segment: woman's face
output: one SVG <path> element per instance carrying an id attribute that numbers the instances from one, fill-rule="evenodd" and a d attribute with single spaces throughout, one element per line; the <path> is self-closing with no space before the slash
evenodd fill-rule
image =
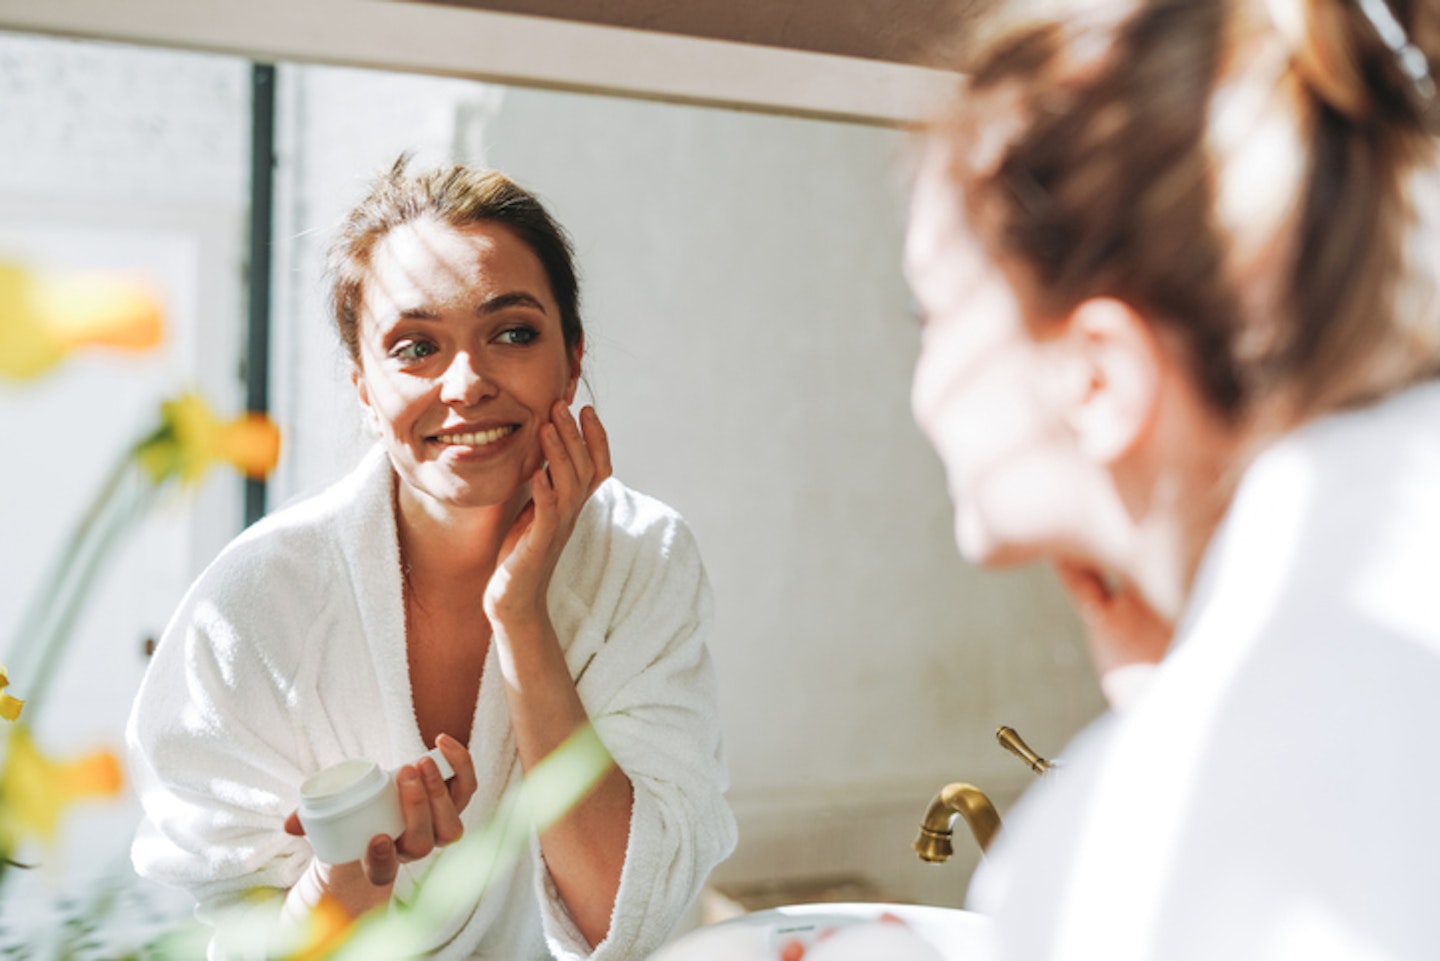
<path id="1" fill-rule="evenodd" d="M 961 196 L 948 175 L 948 153 L 931 147 L 913 194 L 905 257 L 906 274 L 923 318 L 922 345 L 913 381 L 912 405 L 916 420 L 942 458 L 956 512 L 956 540 L 963 555 L 973 562 L 991 565 L 1018 563 L 1061 550 L 1067 542 L 1074 508 L 1065 502 L 1065 483 L 1074 470 L 1073 444 L 1055 405 L 1057 363 L 1048 344 L 1029 333 L 1016 289 L 966 224 Z"/>
<path id="2" fill-rule="evenodd" d="M 353 377 L 361 400 L 372 416 L 408 494 L 454 507 L 481 507 L 507 503 L 520 494 L 543 461 L 538 434 L 557 400 L 572 401 L 579 374 L 579 353 L 566 350 L 558 310 L 543 266 L 532 250 L 507 227 L 489 222 L 456 229 L 431 218 L 397 227 L 376 244 L 363 285 L 359 326 L 359 368 Z"/>

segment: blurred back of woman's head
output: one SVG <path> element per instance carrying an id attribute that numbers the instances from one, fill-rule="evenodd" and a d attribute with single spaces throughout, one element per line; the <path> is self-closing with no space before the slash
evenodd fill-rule
<path id="1" fill-rule="evenodd" d="M 965 54 L 966 90 L 934 133 L 947 144 L 968 222 L 987 246 L 1026 282 L 1033 322 L 1043 324 L 1095 296 L 1122 299 L 1169 333 L 1204 396 L 1227 418 L 1269 413 L 1286 423 L 1376 398 L 1440 372 L 1440 181 L 1435 170 L 1440 104 L 1435 88 L 1440 47 L 1440 4 L 1425 0 L 1066 0 L 997 5 Z"/>

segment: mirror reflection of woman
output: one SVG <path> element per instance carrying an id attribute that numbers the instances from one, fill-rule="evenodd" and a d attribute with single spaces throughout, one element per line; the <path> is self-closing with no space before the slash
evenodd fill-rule
<path id="1" fill-rule="evenodd" d="M 1431 958 L 1436 948 L 1429 908 L 1440 895 L 1438 769 L 1429 762 L 1440 723 L 1440 175 L 1438 166 L 1440 6 L 1416 0 L 1146 0 L 1109 4 L 1072 0 L 1033 15 L 985 20 L 959 103 L 926 139 L 913 197 L 905 267 L 925 322 L 912 396 L 917 419 L 946 464 L 961 552 L 982 565 L 1052 561 L 1089 625 L 1094 660 L 1116 709 L 1064 750 L 1064 771 L 1039 783 L 1012 814 L 971 886 L 970 906 L 996 916 L 1006 959 Z"/>
<path id="2" fill-rule="evenodd" d="M 190 887 L 211 919 L 257 887 L 284 894 L 273 917 L 302 924 L 324 899 L 353 917 L 413 895 L 414 880 L 452 843 L 490 814 L 502 794 L 574 732 L 591 723 L 615 762 L 593 790 L 533 842 L 531 854 L 423 947 L 443 958 L 640 958 L 669 935 L 710 871 L 734 846 L 734 824 L 724 799 L 713 675 L 702 637 L 712 606 L 703 568 L 686 525 L 671 510 L 613 480 L 607 434 L 591 406 L 572 416 L 584 345 L 569 241 L 536 199 L 497 173 L 456 167 L 411 175 L 401 160 L 349 216 L 332 249 L 335 315 L 360 405 L 380 441 L 353 474 L 319 496 L 274 513 L 234 542 L 192 588 L 156 653 L 132 714 L 130 740 L 146 815 L 133 852 L 141 874 Z M 312 772 L 350 756 L 396 768 L 406 827 L 397 839 L 378 834 L 357 862 L 327 865 L 312 856 L 295 812 L 300 784 Z M 424 752 L 437 746 L 456 772 L 448 784 Z"/>

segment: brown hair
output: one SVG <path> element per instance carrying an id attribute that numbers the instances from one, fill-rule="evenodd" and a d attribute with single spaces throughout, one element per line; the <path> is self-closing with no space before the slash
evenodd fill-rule
<path id="1" fill-rule="evenodd" d="M 401 155 L 389 170 L 372 183 L 368 196 L 346 216 L 332 242 L 328 257 L 333 315 L 341 339 L 352 362 L 359 365 L 358 322 L 364 279 L 375 245 L 391 231 L 403 225 L 429 217 L 456 228 L 482 223 L 500 223 L 514 231 L 541 261 L 559 310 L 565 347 L 573 353 L 583 344 L 583 326 L 579 312 L 578 280 L 569 238 L 536 197 L 497 171 L 451 165 L 416 174 L 406 173 L 409 155 Z"/>
<path id="2" fill-rule="evenodd" d="M 965 92 L 935 133 L 950 145 L 970 224 L 1032 283 L 1037 317 L 1057 317 L 1092 296 L 1117 296 L 1178 336 L 1196 382 L 1219 411 L 1238 419 L 1264 399 L 1283 400 L 1287 420 L 1370 399 L 1440 372 L 1440 320 L 1433 235 L 1426 263 L 1415 260 L 1417 239 L 1440 226 L 1433 120 L 1437 106 L 1354 0 L 1133 0 L 1125 4 L 1070 0 L 1059 17 L 1025 17 L 1013 3 L 987 21 L 990 31 L 967 55 Z M 1429 0 L 1388 0 L 1413 50 L 1440 50 L 1440 14 Z M 1435 77 L 1433 56 L 1421 58 Z"/>

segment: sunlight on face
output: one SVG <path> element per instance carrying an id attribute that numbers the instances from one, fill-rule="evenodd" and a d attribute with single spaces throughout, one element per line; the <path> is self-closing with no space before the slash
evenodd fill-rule
<path id="1" fill-rule="evenodd" d="M 956 508 L 956 539 L 962 554 L 975 563 L 998 565 L 1026 561 L 1042 553 L 1055 534 L 1057 487 L 1062 484 L 1066 432 L 1052 408 L 1045 385 L 1046 350 L 1026 329 L 1021 304 L 1008 277 L 997 267 L 964 222 L 962 202 L 947 173 L 947 153 L 932 146 L 914 189 L 905 255 L 906 275 L 924 318 L 921 349 L 913 381 L 912 404 L 915 417 L 946 467 L 950 494 Z"/>
<path id="2" fill-rule="evenodd" d="M 543 462 L 538 435 L 556 400 L 572 401 L 579 373 L 578 356 L 566 350 L 558 311 L 543 266 L 530 248 L 503 224 L 476 224 L 460 230 L 428 218 L 396 228 L 376 245 L 364 283 L 360 322 L 360 366 L 353 379 L 402 481 L 402 495 L 456 507 L 482 507 L 511 503 L 528 495 L 528 481 Z"/>

